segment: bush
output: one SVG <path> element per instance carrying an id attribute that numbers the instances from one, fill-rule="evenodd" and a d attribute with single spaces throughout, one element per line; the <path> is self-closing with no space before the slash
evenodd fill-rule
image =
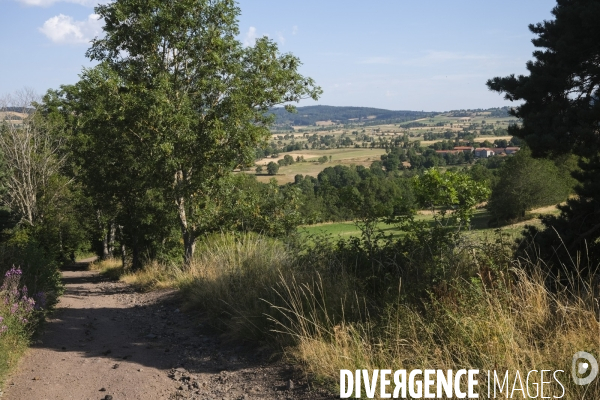
<path id="1" fill-rule="evenodd" d="M 552 161 L 544 159 L 533 159 L 528 149 L 524 148 L 504 163 L 499 172 L 499 178 L 493 189 L 488 208 L 497 222 L 503 222 L 525 217 L 525 212 L 534 208 L 556 204 L 566 200 L 572 188 L 572 183 L 568 176 L 569 171 L 561 171 Z"/>
<path id="2" fill-rule="evenodd" d="M 274 162 L 269 162 L 267 165 L 267 171 L 269 175 L 276 175 L 279 170 L 279 164 L 278 164 Z"/>
<path id="3" fill-rule="evenodd" d="M 39 319 L 35 309 L 45 308 L 45 297 L 43 292 L 37 293 L 31 298 L 27 288 L 21 283 L 23 272 L 17 268 L 12 268 L 4 274 L 3 282 L 0 288 L 0 386 L 1 386 L 9 370 L 15 366 L 16 362 L 27 347 L 30 338 Z"/>
<path id="4" fill-rule="evenodd" d="M 4 242 L 0 243 L 0 277 L 14 265 L 22 271 L 21 282 L 28 288 L 31 293 L 44 293 L 47 299 L 48 307 L 54 305 L 63 289 L 59 268 L 59 264 L 38 242 L 33 236 L 29 230 L 22 228 L 18 228 L 13 230 L 11 237 Z"/>

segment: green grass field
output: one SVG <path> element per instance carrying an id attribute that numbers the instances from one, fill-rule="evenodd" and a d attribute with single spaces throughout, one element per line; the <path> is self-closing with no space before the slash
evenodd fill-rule
<path id="1" fill-rule="evenodd" d="M 560 211 L 553 207 L 546 207 L 530 211 L 527 215 L 527 220 L 498 228 L 488 226 L 491 217 L 488 211 L 483 209 L 476 211 L 471 223 L 471 228 L 465 235 L 474 239 L 481 239 L 494 236 L 497 229 L 508 236 L 512 239 L 516 239 L 520 237 L 524 228 L 526 225 L 541 226 L 539 215 L 556 214 Z M 336 237 L 347 238 L 352 236 L 357 237 L 361 235 L 361 231 L 355 223 L 351 221 L 349 222 L 327 223 L 303 226 L 299 228 L 299 232 L 305 236 L 320 234 L 328 234 Z M 391 234 L 396 237 L 402 234 L 395 226 L 379 223 L 377 227 L 387 234 Z M 434 222 L 431 215 L 418 214 L 415 218 L 417 220 Z"/>

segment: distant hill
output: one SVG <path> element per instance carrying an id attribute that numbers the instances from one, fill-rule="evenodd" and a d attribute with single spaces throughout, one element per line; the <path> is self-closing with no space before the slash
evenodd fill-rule
<path id="1" fill-rule="evenodd" d="M 313 125 L 320 121 L 331 121 L 337 123 L 362 122 L 392 123 L 404 122 L 432 116 L 439 113 L 422 112 L 418 111 L 395 111 L 382 109 L 362 107 L 340 107 L 319 105 L 313 106 L 297 107 L 297 113 L 290 113 L 283 108 L 274 108 L 270 111 L 276 115 L 276 125 Z"/>
<path id="2" fill-rule="evenodd" d="M 3 107 L 5 108 L 1 108 L 0 111 L 7 112 L 21 113 L 21 114 L 25 113 L 28 114 L 33 112 L 34 110 L 33 108 L 27 107 Z"/>

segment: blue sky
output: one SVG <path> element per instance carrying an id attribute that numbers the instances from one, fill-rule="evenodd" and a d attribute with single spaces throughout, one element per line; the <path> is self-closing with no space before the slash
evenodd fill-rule
<path id="1" fill-rule="evenodd" d="M 302 73 L 313 78 L 325 91 L 318 104 L 341 106 L 365 106 L 399 110 L 443 111 L 452 109 L 497 107 L 510 104 L 499 95 L 488 91 L 485 82 L 488 78 L 526 72 L 525 65 L 533 50 L 528 24 L 550 19 L 555 0 L 506 0 L 502 1 L 448 0 L 376 0 L 372 2 L 345 0 L 306 0 L 299 2 L 280 0 L 240 0 L 240 41 L 251 44 L 256 37 L 266 35 L 278 42 L 281 51 L 294 53 L 303 62 Z M 93 17 L 95 0 L 0 0 L 0 95 L 27 87 L 42 93 L 48 89 L 75 82 L 83 66 L 91 66 L 84 55 L 91 38 L 102 33 L 102 24 Z M 300 105 L 310 105 L 313 101 L 306 101 Z"/>

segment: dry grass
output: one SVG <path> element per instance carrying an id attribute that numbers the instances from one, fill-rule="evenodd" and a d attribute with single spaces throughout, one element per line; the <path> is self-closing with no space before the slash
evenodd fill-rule
<path id="1" fill-rule="evenodd" d="M 546 288 L 545 277 L 539 269 L 532 275 L 526 274 L 520 266 L 511 271 L 514 277 L 508 286 L 487 288 L 478 280 L 461 283 L 447 296 L 434 301 L 425 311 L 406 307 L 400 302 L 389 307 L 381 320 L 375 320 L 366 316 L 361 323 L 335 322 L 325 314 L 330 306 L 316 300 L 324 296 L 305 285 L 285 283 L 286 292 L 281 294 L 287 306 L 278 308 L 286 317 L 288 325 L 279 324 L 279 329 L 296 338 L 297 345 L 289 349 L 289 354 L 304 366 L 308 373 L 334 387 L 338 384 L 340 370 L 373 369 L 436 369 L 449 370 L 468 369 L 511 371 L 512 377 L 517 369 L 522 375 L 524 371 L 547 369 L 566 371 L 560 376 L 569 399 L 600 398 L 600 382 L 596 381 L 587 387 L 575 386 L 570 376 L 572 356 L 578 351 L 586 351 L 598 356 L 600 348 L 600 321 L 598 313 L 598 297 L 594 298 L 589 284 L 579 293 L 570 292 L 552 293 Z M 480 394 L 488 390 L 482 379 Z M 561 389 L 556 385 L 554 394 L 560 395 Z M 306 304 L 312 304 L 312 309 L 306 309 Z"/>
<path id="2" fill-rule="evenodd" d="M 519 372 L 545 369 L 566 371 L 560 376 L 569 399 L 600 398 L 600 378 L 588 387 L 575 387 L 570 377 L 571 359 L 576 351 L 585 351 L 600 356 L 600 321 L 597 291 L 590 283 L 581 283 L 577 290 L 550 291 L 542 266 L 515 260 L 512 269 L 496 270 L 467 281 L 456 281 L 420 306 L 409 306 L 402 299 L 403 288 L 398 288 L 398 300 L 384 309 L 375 310 L 368 305 L 372 299 L 362 297 L 360 286 L 334 258 L 318 265 L 298 263 L 281 241 L 250 234 L 238 235 L 225 234 L 206 238 L 200 243 L 194 264 L 188 269 L 152 264 L 143 271 L 125 276 L 125 280 L 146 288 L 170 286 L 180 288 L 189 308 L 207 313 L 217 326 L 239 337 L 275 340 L 287 348 L 286 353 L 302 367 L 312 379 L 324 383 L 335 392 L 341 369 L 471 369 Z M 473 263 L 486 263 L 473 253 Z"/>
<path id="3" fill-rule="evenodd" d="M 194 262 L 187 269 L 177 265 L 165 265 L 154 262 L 147 265 L 141 271 L 124 274 L 120 279 L 143 290 L 166 288 L 178 288 L 183 294 L 186 309 L 205 312 L 217 327 L 228 329 L 231 334 L 243 337 L 263 337 L 268 331 L 267 322 L 263 314 L 270 311 L 269 307 L 261 298 L 275 298 L 271 287 L 277 283 L 281 273 L 291 272 L 292 258 L 281 241 L 250 233 L 244 234 L 222 234 L 206 237 L 198 241 Z"/>
<path id="4" fill-rule="evenodd" d="M 108 259 L 104 260 L 99 259 L 90 264 L 88 268 L 94 271 L 99 271 L 103 275 L 116 280 L 120 278 L 123 275 L 124 271 L 122 263 L 119 259 L 113 258 Z"/>

